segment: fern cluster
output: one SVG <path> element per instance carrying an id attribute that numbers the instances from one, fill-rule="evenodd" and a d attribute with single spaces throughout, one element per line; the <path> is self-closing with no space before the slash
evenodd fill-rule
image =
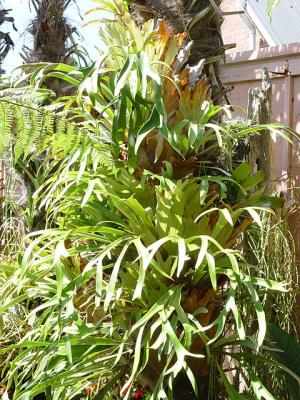
<path id="1" fill-rule="evenodd" d="M 82 133 L 73 126 L 69 124 L 63 119 L 58 119 L 52 114 L 20 104 L 14 103 L 8 100 L 0 99 L 0 130 L 2 133 L 0 141 L 0 154 L 4 153 L 13 141 L 14 155 L 16 161 L 22 156 L 26 159 L 30 153 L 35 152 L 41 153 L 47 149 L 49 138 L 51 138 L 52 143 L 57 152 L 61 151 L 65 153 L 74 147 L 74 142 L 78 140 Z"/>
<path id="2" fill-rule="evenodd" d="M 26 159 L 33 155 L 37 156 L 51 150 L 52 155 L 57 158 L 62 159 L 80 150 L 80 152 L 87 151 L 95 157 L 99 159 L 100 164 L 105 165 L 111 165 L 113 161 L 110 153 L 110 149 L 108 145 L 102 142 L 91 133 L 88 128 L 84 128 L 73 122 L 70 122 L 65 116 L 61 116 L 41 106 L 37 108 L 28 105 L 28 97 L 23 99 L 17 98 L 15 102 L 11 97 L 1 97 L 0 93 L 0 157 L 3 157 L 7 150 L 12 147 L 15 161 L 16 163 L 20 158 Z"/>
<path id="3" fill-rule="evenodd" d="M 7 100 L 21 104 L 26 104 L 30 106 L 42 106 L 52 101 L 56 96 L 54 92 L 48 89 L 41 88 L 37 88 L 33 89 L 32 86 L 11 87 L 10 81 L 6 84 L 1 81 L 0 99 Z"/>

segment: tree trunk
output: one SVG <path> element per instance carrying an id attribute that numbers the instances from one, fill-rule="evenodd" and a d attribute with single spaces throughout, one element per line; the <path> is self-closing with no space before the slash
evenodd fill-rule
<path id="1" fill-rule="evenodd" d="M 193 42 L 187 63 L 191 66 L 198 64 L 200 60 L 205 60 L 204 72 L 209 79 L 212 91 L 212 97 L 215 102 L 220 101 L 224 93 L 224 89 L 218 75 L 218 62 L 224 58 L 225 50 L 221 34 L 221 27 L 223 20 L 219 7 L 222 0 L 204 0 L 200 1 L 190 0 L 129 0 L 131 11 L 136 21 L 140 23 L 151 18 L 157 20 L 166 19 L 176 33 L 186 32 L 188 40 Z"/>
<path id="2" fill-rule="evenodd" d="M 67 9 L 73 0 L 30 0 L 36 12 L 36 16 L 29 26 L 28 31 L 33 37 L 33 48 L 31 49 L 26 46 L 23 47 L 23 52 L 22 57 L 26 63 L 50 62 L 55 63 L 70 63 L 74 49 L 68 46 L 67 41 L 71 38 L 72 34 L 76 29 L 71 26 L 65 16 L 64 16 Z"/>
<path id="3" fill-rule="evenodd" d="M 260 135 L 256 135 L 251 141 L 250 150 L 250 162 L 253 166 L 255 170 L 262 170 L 265 174 L 266 187 L 265 192 L 270 195 L 275 189 L 275 159 L 274 142 L 271 134 L 267 131 L 261 131 Z M 249 90 L 248 109 L 248 119 L 251 124 L 269 124 L 271 119 L 272 95 L 272 89 L 271 80 L 267 68 L 264 67 L 263 72 L 261 88 L 252 88 Z"/>

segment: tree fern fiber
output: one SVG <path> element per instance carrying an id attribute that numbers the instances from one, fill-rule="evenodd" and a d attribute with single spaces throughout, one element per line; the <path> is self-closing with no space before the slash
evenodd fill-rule
<path id="1" fill-rule="evenodd" d="M 133 0 L 129 1 L 134 18 L 140 23 L 150 18 L 161 19 L 166 19 L 174 31 L 178 33 L 186 32 L 188 37 L 192 44 L 188 60 L 189 65 L 195 65 L 201 60 L 205 60 L 206 63 L 204 71 L 209 78 L 212 86 L 214 100 L 219 99 L 223 90 L 222 84 L 219 79 L 217 69 L 217 62 L 223 58 L 225 53 L 225 49 L 221 34 L 221 26 L 223 22 L 223 17 L 220 10 L 220 0 L 205 0 L 199 1 L 189 0 L 191 1 L 177 0 L 168 1 L 162 0 Z"/>

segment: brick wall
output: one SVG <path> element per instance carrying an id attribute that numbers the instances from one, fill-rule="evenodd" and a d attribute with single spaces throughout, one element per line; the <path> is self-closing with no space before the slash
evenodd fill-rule
<path id="1" fill-rule="evenodd" d="M 227 51 L 227 53 L 237 52 L 241 52 L 249 50 L 253 50 L 250 47 L 250 33 L 249 28 L 243 19 L 241 15 L 225 15 L 225 20 L 222 27 L 222 33 L 224 44 L 236 43 L 236 47 Z M 238 0 L 223 0 L 221 8 L 223 12 L 229 12 L 241 10 L 238 6 Z M 256 37 L 255 42 L 255 49 L 265 46 L 266 44 L 260 32 L 256 28 L 255 35 Z"/>

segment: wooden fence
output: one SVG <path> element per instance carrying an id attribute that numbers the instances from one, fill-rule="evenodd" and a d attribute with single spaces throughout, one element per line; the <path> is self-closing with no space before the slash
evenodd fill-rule
<path id="1" fill-rule="evenodd" d="M 230 89 L 229 96 L 231 104 L 240 106 L 247 110 L 248 92 L 250 88 L 257 87 L 261 85 L 263 67 L 266 66 L 272 78 L 272 121 L 282 123 L 300 133 L 300 43 L 262 48 L 255 51 L 231 54 L 226 57 L 226 63 L 220 66 L 221 81 Z M 285 198 L 285 203 L 287 208 L 293 207 L 299 198 L 298 191 L 300 187 L 300 140 L 295 138 L 291 135 L 294 145 L 278 137 L 274 137 L 274 164 L 276 188 Z M 290 219 L 290 224 L 295 238 L 297 255 L 300 260 L 300 212 L 295 212 Z M 235 113 L 237 117 L 246 115 L 240 110 L 236 110 Z"/>

